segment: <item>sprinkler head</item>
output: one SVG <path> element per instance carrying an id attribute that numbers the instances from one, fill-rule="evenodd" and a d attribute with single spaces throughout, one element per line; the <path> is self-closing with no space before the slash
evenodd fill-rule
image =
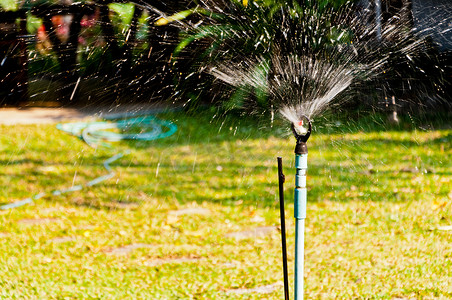
<path id="1" fill-rule="evenodd" d="M 297 141 L 297 143 L 295 149 L 295 153 L 298 154 L 307 154 L 308 152 L 307 145 L 306 143 L 310 136 L 312 128 L 312 125 L 310 120 L 307 116 L 303 115 L 302 115 L 300 120 L 292 124 L 291 128 L 292 128 L 293 133 Z"/>

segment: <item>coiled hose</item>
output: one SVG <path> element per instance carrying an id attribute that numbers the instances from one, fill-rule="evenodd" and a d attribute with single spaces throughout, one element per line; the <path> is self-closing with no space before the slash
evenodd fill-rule
<path id="1" fill-rule="evenodd" d="M 90 146 L 94 148 L 102 146 L 110 148 L 113 147 L 108 142 L 127 140 L 133 140 L 150 141 L 168 137 L 174 134 L 177 130 L 177 126 L 170 121 L 159 119 L 154 116 L 149 112 L 142 112 L 132 114 L 128 113 L 111 115 L 103 118 L 108 121 L 90 122 L 84 122 L 57 124 L 57 128 L 82 139 Z M 124 151 L 124 152 L 116 154 L 103 162 L 103 166 L 108 173 L 92 180 L 82 185 L 78 185 L 53 191 L 49 193 L 42 192 L 25 199 L 0 206 L 1 210 L 16 208 L 28 204 L 45 196 L 49 195 L 58 196 L 67 193 L 81 190 L 85 187 L 89 187 L 98 184 L 115 176 L 115 172 L 111 169 L 110 164 L 126 155 L 131 151 Z M 132 128 L 140 128 L 140 133 L 124 133 Z M 122 131 L 123 133 L 112 132 L 111 129 L 116 129 Z"/>

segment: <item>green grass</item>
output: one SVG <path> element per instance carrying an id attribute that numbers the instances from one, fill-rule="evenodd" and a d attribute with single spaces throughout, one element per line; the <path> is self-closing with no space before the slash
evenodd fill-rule
<path id="1" fill-rule="evenodd" d="M 282 280 L 279 232 L 263 238 L 237 240 L 225 237 L 226 233 L 279 224 L 276 157 L 283 155 L 285 166 L 290 277 L 293 275 L 294 224 L 293 217 L 293 140 L 284 124 L 276 122 L 272 128 L 267 123 L 232 117 L 218 119 L 206 112 L 196 116 L 168 115 L 179 127 L 179 131 L 170 138 L 153 142 L 124 142 L 116 144 L 115 150 L 102 149 L 94 150 L 79 140 L 59 131 L 52 125 L 16 126 L 0 126 L 0 203 L 6 203 L 35 194 L 86 182 L 105 173 L 100 163 L 118 151 L 130 149 L 131 154 L 111 164 L 118 175 L 113 179 L 85 190 L 58 197 L 47 197 L 27 206 L 0 212 L 0 299 L 283 299 L 282 286 L 273 293 L 236 295 L 226 293 L 228 289 L 251 288 L 275 283 Z M 439 226 L 452 225 L 452 193 L 451 129 L 422 130 L 424 123 L 405 121 L 400 127 L 392 127 L 376 117 L 355 121 L 343 121 L 343 126 L 330 120 L 317 120 L 315 131 L 309 142 L 308 207 L 306 226 L 306 298 L 311 299 L 452 299 L 452 231 L 437 230 Z M 140 243 L 152 245 L 123 255 L 108 254 L 111 249 Z M 176 216 L 169 211 L 185 208 L 207 208 L 211 214 Z M 156 259 L 195 259 L 190 262 L 153 265 Z M 33 224 L 26 220 L 50 218 L 48 222 Z M 52 238 L 71 237 L 68 242 L 54 243 Z"/>

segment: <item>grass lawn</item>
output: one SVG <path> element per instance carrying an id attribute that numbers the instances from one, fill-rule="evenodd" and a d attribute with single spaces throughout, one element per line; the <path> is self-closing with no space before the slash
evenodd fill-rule
<path id="1" fill-rule="evenodd" d="M 179 131 L 169 138 L 152 142 L 120 142 L 112 149 L 93 149 L 80 140 L 56 129 L 54 125 L 0 126 L 0 203 L 7 203 L 37 194 L 86 182 L 106 173 L 101 163 L 117 152 L 128 149 L 132 153 L 110 165 L 118 173 L 114 178 L 90 188 L 56 197 L 46 197 L 26 206 L 0 212 L 0 299 L 283 299 L 283 289 L 279 232 L 275 230 L 264 236 L 237 239 L 227 234 L 279 224 L 276 157 L 283 156 L 285 165 L 288 239 L 290 276 L 293 276 L 294 223 L 293 218 L 293 149 L 295 143 L 284 124 L 276 122 L 272 128 L 267 123 L 231 117 L 219 119 L 208 113 L 192 116 L 176 113 L 164 116 L 178 124 Z M 406 121 L 398 128 L 389 126 L 377 116 L 355 121 L 316 120 L 314 132 L 309 142 L 308 203 L 306 238 L 305 295 L 309 299 L 452 299 L 452 230 L 445 226 L 452 225 L 452 129 L 425 130 L 423 121 Z M 230 292 L 235 289 L 251 289 L 268 285 L 277 286 L 274 291 L 266 294 Z"/>

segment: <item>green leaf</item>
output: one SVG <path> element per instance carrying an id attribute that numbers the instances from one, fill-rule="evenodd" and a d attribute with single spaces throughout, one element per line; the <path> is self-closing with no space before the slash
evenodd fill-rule
<path id="1" fill-rule="evenodd" d="M 182 51 L 190 44 L 196 40 L 211 37 L 215 37 L 216 40 L 223 40 L 231 35 L 223 33 L 230 33 L 235 27 L 228 25 L 221 26 L 217 25 L 212 25 L 210 26 L 205 26 L 200 29 L 197 33 L 189 35 L 178 44 L 173 53 L 173 58 L 177 58 Z"/>
<path id="2" fill-rule="evenodd" d="M 228 100 L 223 103 L 223 106 L 225 110 L 230 110 L 243 107 L 244 100 L 249 96 L 249 91 L 247 90 L 247 86 L 241 86 L 234 92 Z"/>
<path id="3" fill-rule="evenodd" d="M 196 9 L 189 9 L 191 10 L 187 10 L 179 12 L 171 16 L 167 17 L 162 17 L 155 22 L 154 25 L 159 26 L 163 26 L 175 21 L 179 21 L 183 20 L 197 11 Z"/>
<path id="4" fill-rule="evenodd" d="M 259 105 L 266 106 L 268 99 L 268 83 L 267 79 L 269 70 L 269 65 L 268 61 L 262 61 L 261 63 L 256 66 L 253 72 L 253 78 L 257 78 L 255 79 L 262 83 L 255 88 L 255 93 L 256 99 L 259 104 Z"/>

